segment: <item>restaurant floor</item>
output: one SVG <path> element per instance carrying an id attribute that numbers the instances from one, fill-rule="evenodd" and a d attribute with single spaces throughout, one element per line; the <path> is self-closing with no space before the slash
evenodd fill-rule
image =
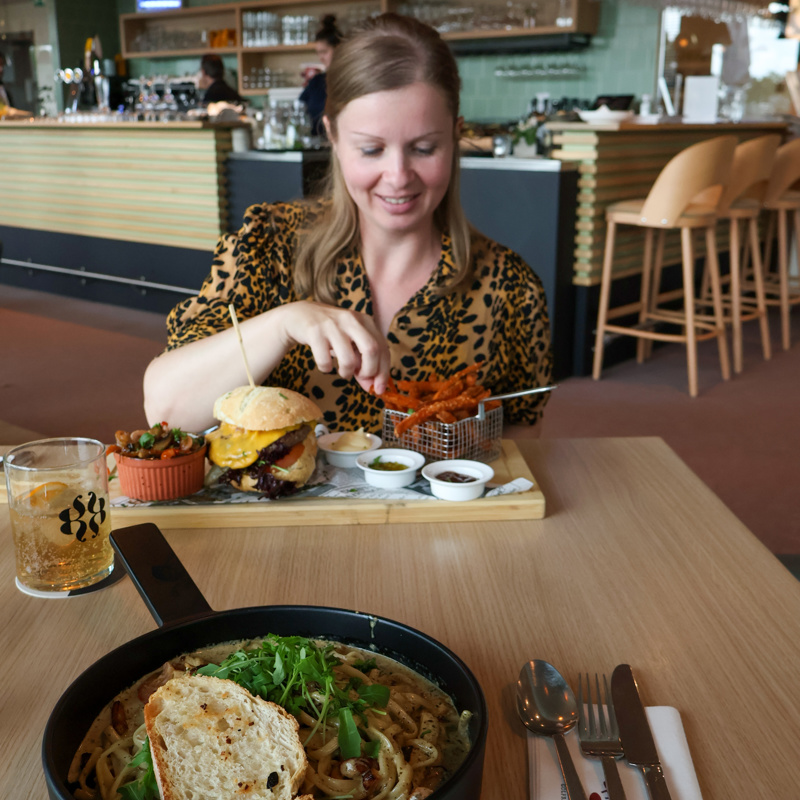
<path id="1" fill-rule="evenodd" d="M 656 436 L 663 438 L 695 472 L 774 554 L 800 554 L 800 419 L 800 321 L 794 317 L 794 346 L 788 352 L 779 349 L 777 317 L 771 320 L 774 355 L 769 363 L 762 360 L 756 323 L 745 324 L 745 371 L 728 382 L 720 380 L 716 347 L 711 341 L 700 344 L 700 396 L 694 400 L 687 395 L 685 356 L 681 346 L 660 347 L 645 365 L 626 362 L 605 370 L 601 381 L 575 377 L 563 380 L 548 404 L 540 435 L 549 438 Z M 163 349 L 165 335 L 163 315 L 0 285 L 0 339 L 4 344 L 0 358 L 0 444 L 20 443 L 36 436 L 87 435 L 110 441 L 115 429 L 144 425 L 141 379 L 146 364 Z"/>

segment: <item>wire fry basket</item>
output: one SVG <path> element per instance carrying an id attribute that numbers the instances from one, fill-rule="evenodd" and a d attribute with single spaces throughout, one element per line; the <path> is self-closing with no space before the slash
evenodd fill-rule
<path id="1" fill-rule="evenodd" d="M 430 460 L 467 459 L 488 463 L 498 458 L 501 453 L 501 440 L 503 425 L 503 416 L 502 405 L 485 412 L 483 420 L 476 416 L 466 418 L 453 423 L 445 423 L 429 420 L 413 427 L 399 437 L 395 436 L 395 425 L 410 415 L 406 412 L 384 409 L 382 437 L 384 446 L 406 448 L 423 454 Z"/>

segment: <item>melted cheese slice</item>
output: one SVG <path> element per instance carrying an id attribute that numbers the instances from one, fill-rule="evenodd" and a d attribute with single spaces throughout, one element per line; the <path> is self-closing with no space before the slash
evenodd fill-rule
<path id="1" fill-rule="evenodd" d="M 289 432 L 299 429 L 303 423 L 285 428 L 268 431 L 252 431 L 234 426 L 223 422 L 218 429 L 212 432 L 205 437 L 209 444 L 209 459 L 214 463 L 220 466 L 236 469 L 248 467 L 255 462 L 259 452 Z"/>

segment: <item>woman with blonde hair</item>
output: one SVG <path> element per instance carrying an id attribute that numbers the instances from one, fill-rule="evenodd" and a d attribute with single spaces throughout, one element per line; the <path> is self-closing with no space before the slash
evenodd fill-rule
<path id="1" fill-rule="evenodd" d="M 497 394 L 548 383 L 552 362 L 545 296 L 539 279 L 518 255 L 471 229 L 459 201 L 459 75 L 454 57 L 436 31 L 414 19 L 385 13 L 370 20 L 336 48 L 328 74 L 325 124 L 332 147 L 329 186 L 321 200 L 251 206 L 237 235 L 223 235 L 199 297 L 180 302 L 168 316 L 168 350 L 151 363 L 145 375 L 145 403 L 148 420 L 165 419 L 192 431 L 208 427 L 215 398 L 243 382 L 244 372 L 227 306 L 233 302 L 255 381 L 290 388 L 309 395 L 323 409 L 326 423 L 333 429 L 380 429 L 382 405 L 379 397 L 391 379 L 423 380 L 450 375 L 476 361 L 484 361 L 480 381 Z M 540 417 L 546 394 L 508 400 L 503 409 L 506 422 L 533 425 Z"/>

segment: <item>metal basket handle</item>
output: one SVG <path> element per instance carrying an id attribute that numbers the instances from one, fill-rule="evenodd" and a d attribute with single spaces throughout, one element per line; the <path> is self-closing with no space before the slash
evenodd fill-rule
<path id="1" fill-rule="evenodd" d="M 478 404 L 478 420 L 485 420 L 485 411 L 484 404 L 496 400 L 503 400 L 528 395 L 550 391 L 558 387 L 555 385 L 549 385 L 551 386 L 540 387 L 499 395 L 491 396 L 481 400 Z"/>

